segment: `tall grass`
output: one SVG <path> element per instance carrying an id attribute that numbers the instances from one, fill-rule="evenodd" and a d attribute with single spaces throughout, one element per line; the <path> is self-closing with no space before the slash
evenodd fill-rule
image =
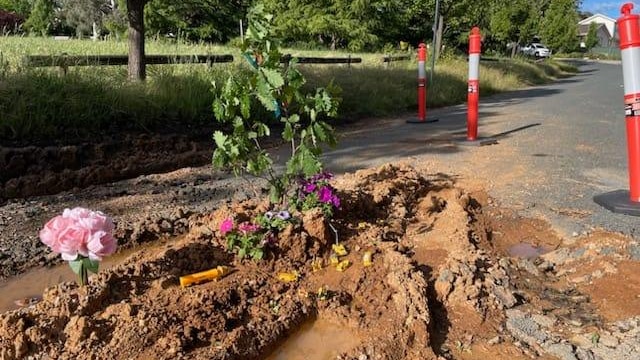
<path id="1" fill-rule="evenodd" d="M 232 64 L 219 64 L 209 67 L 203 64 L 185 65 L 148 65 L 148 80 L 143 83 L 131 83 L 127 81 L 126 66 L 94 67 L 71 67 L 66 76 L 60 76 L 56 68 L 29 69 L 22 64 L 22 56 L 29 55 L 68 54 L 72 55 L 127 54 L 127 42 L 109 41 L 72 40 L 58 41 L 50 39 L 26 37 L 0 37 L 0 142 L 31 143 L 70 142 L 117 132 L 123 129 L 133 131 L 171 131 L 177 128 L 211 126 L 215 123 L 211 109 L 213 97 L 211 82 L 222 82 L 230 75 L 248 71 L 241 64 L 237 51 L 227 47 L 159 41 L 147 41 L 147 54 L 234 54 L 237 60 Z M 417 102 L 416 91 L 417 65 L 415 61 L 382 65 L 382 54 L 350 54 L 364 59 L 362 64 L 346 65 L 299 65 L 308 79 L 308 89 L 332 83 L 341 89 L 340 118 L 347 119 L 395 114 L 414 110 Z M 536 64 L 521 60 L 501 60 L 481 63 L 481 96 L 516 89 L 525 85 L 541 84 L 574 69 L 551 62 Z M 451 57 L 440 61 L 436 67 L 432 83 L 428 84 L 428 107 L 436 107 L 465 102 L 467 91 L 467 59 Z M 300 56 L 348 56 L 349 54 L 324 51 L 300 51 L 292 49 L 284 51 Z M 258 109 L 257 116 L 270 116 Z"/>

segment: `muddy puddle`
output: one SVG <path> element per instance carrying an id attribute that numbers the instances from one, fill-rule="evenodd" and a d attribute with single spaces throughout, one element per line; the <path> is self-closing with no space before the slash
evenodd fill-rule
<path id="1" fill-rule="evenodd" d="M 77 277 L 66 262 L 50 268 L 38 268 L 21 275 L 0 283 L 0 313 L 20 308 L 40 300 L 45 289 L 66 281 L 76 281 Z M 142 250 L 152 250 L 157 249 L 167 243 L 163 241 L 152 244 L 149 244 L 130 249 L 124 250 L 104 259 L 100 264 L 100 271 L 102 271 L 120 264 L 131 255 Z M 93 275 L 90 273 L 89 282 Z"/>
<path id="2" fill-rule="evenodd" d="M 326 360 L 335 359 L 337 355 L 352 349 L 359 345 L 362 339 L 352 330 L 343 326 L 336 325 L 326 320 L 320 319 L 307 322 L 269 355 L 265 360 Z"/>
<path id="3" fill-rule="evenodd" d="M 528 259 L 533 259 L 550 251 L 554 249 L 543 246 L 537 246 L 527 243 L 519 243 L 515 244 L 508 248 L 508 252 L 510 256 Z"/>

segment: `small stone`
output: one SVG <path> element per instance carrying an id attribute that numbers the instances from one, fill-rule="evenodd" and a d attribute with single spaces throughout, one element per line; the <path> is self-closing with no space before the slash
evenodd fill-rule
<path id="1" fill-rule="evenodd" d="M 502 340 L 501 336 L 498 335 L 491 339 L 487 341 L 487 344 L 490 345 L 496 345 L 502 342 Z"/>
<path id="2" fill-rule="evenodd" d="M 599 343 L 605 346 L 610 348 L 614 348 L 618 346 L 619 342 L 619 340 L 615 337 L 609 334 L 603 333 L 604 334 L 600 334 Z"/>

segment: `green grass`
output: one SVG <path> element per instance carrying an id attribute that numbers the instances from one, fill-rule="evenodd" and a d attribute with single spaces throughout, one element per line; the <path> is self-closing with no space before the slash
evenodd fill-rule
<path id="1" fill-rule="evenodd" d="M 196 129 L 215 126 L 211 108 L 212 99 L 211 82 L 222 82 L 231 74 L 247 70 L 241 64 L 239 53 L 232 48 L 199 44 L 182 44 L 163 41 L 147 41 L 146 54 L 232 54 L 237 58 L 234 64 L 217 64 L 210 68 L 204 64 L 184 65 L 155 65 L 147 67 L 148 79 L 145 83 L 131 83 L 127 81 L 126 66 L 96 67 L 72 67 L 64 77 L 54 68 L 30 69 L 21 64 L 24 55 L 53 55 L 65 53 L 70 55 L 127 54 L 127 42 L 109 41 L 71 40 L 60 41 L 33 37 L 0 37 L 0 141 L 20 144 L 61 142 L 65 143 L 115 133 L 123 129 L 131 131 L 167 131 L 187 127 Z M 387 66 L 382 63 L 382 54 L 353 54 L 337 52 L 285 50 L 285 52 L 301 56 L 343 56 L 362 57 L 363 64 L 343 65 L 299 65 L 308 80 L 308 89 L 333 83 L 341 89 L 340 120 L 351 120 L 366 117 L 392 115 L 416 110 L 417 65 L 415 61 L 393 63 Z M 485 96 L 495 93 L 547 82 L 575 71 L 574 67 L 551 61 L 534 63 L 523 60 L 499 59 L 495 61 L 481 61 L 481 95 Z M 466 102 L 467 90 L 467 59 L 451 57 L 438 62 L 432 83 L 428 84 L 428 107 L 437 107 Z M 262 110 L 256 110 L 257 115 L 270 116 Z"/>

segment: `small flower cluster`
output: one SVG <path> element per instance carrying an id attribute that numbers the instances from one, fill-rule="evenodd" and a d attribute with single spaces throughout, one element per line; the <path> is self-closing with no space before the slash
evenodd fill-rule
<path id="1" fill-rule="evenodd" d="M 331 217 L 336 209 L 340 209 L 340 199 L 335 188 L 329 184 L 329 180 L 333 178 L 332 174 L 327 172 L 323 172 L 299 181 L 299 185 L 296 196 L 293 201 L 297 208 L 302 211 L 309 210 L 313 208 L 320 207 L 327 217 Z"/>
<path id="2" fill-rule="evenodd" d="M 233 219 L 229 218 L 225 219 L 220 225 L 220 233 L 227 239 L 227 249 L 236 252 L 241 259 L 248 256 L 255 260 L 263 259 L 267 247 L 275 245 L 277 233 L 283 230 L 292 219 L 288 211 L 269 211 L 259 216 L 251 222 L 244 222 L 240 223 L 236 226 Z"/>

